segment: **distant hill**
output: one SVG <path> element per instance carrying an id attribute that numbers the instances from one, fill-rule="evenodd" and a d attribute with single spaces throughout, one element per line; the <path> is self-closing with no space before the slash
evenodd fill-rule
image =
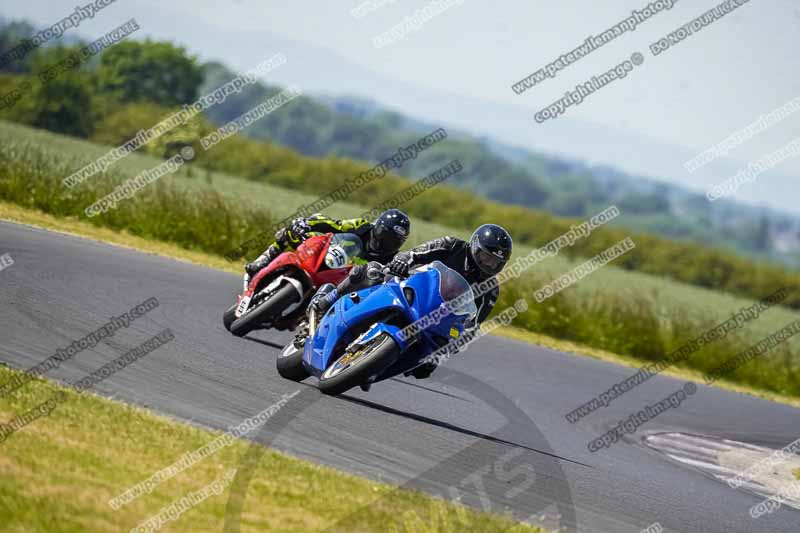
<path id="1" fill-rule="evenodd" d="M 747 206 L 727 201 L 708 202 L 702 195 L 679 187 L 623 173 L 612 168 L 587 165 L 579 161 L 537 153 L 446 127 L 449 138 L 401 169 L 400 173 L 412 177 L 424 175 L 457 156 L 465 168 L 452 183 L 497 201 L 545 210 L 561 216 L 584 217 L 615 203 L 623 209 L 625 226 L 674 238 L 724 246 L 751 257 L 777 261 L 794 268 L 800 268 L 800 218 L 770 209 Z M 307 95 L 290 104 L 292 111 L 261 119 L 245 132 L 253 138 L 268 139 L 293 148 L 306 155 L 321 157 L 333 154 L 373 162 L 380 161 L 399 147 L 412 143 L 421 135 L 443 126 L 410 119 L 366 99 L 324 95 Z M 251 108 L 278 91 L 279 87 L 258 84 L 208 110 L 207 114 L 213 121 L 224 122 Z M 223 65 L 209 62 L 205 67 L 206 76 L 202 91 L 210 91 L 235 75 Z"/>
<path id="2" fill-rule="evenodd" d="M 380 161 L 401 146 L 411 144 L 421 135 L 440 127 L 447 128 L 450 138 L 399 170 L 411 178 L 424 175 L 457 157 L 465 168 L 452 180 L 453 184 L 496 201 L 544 210 L 560 216 L 586 217 L 612 204 L 622 207 L 626 215 L 617 223 L 633 230 L 650 232 L 673 238 L 726 247 L 749 257 L 778 262 L 795 269 L 800 268 L 800 217 L 767 208 L 754 207 L 729 201 L 708 202 L 701 194 L 663 182 L 623 173 L 614 168 L 588 165 L 573 158 L 556 156 L 508 145 L 488 136 L 481 136 L 442 124 L 430 124 L 393 111 L 372 100 L 339 95 L 308 95 L 289 104 L 290 113 L 275 114 L 259 121 L 245 132 L 253 138 L 270 140 L 315 157 L 334 155 L 374 162 Z M 206 111 L 212 121 L 223 122 L 253 107 L 279 90 L 277 86 L 255 85 Z M 25 22 L 10 22 L 0 18 L 0 48 L 7 48 L 35 29 Z M 211 62 L 204 65 L 205 79 L 202 91 L 212 90 L 236 75 L 222 63 Z M 10 72 L 30 70 L 30 56 L 24 61 L 11 66 Z M 60 44 L 73 44 L 81 39 L 76 36 L 65 37 Z"/>

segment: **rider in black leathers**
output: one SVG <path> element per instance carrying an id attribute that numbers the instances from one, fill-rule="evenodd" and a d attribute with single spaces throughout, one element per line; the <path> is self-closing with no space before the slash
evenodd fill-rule
<path id="1" fill-rule="evenodd" d="M 511 256 L 513 242 L 505 228 L 492 224 L 484 224 L 474 232 L 469 242 L 450 236 L 434 239 L 405 252 L 399 252 L 387 266 L 388 272 L 405 278 L 410 269 L 437 261 L 458 272 L 472 285 L 490 279 L 501 271 Z M 322 285 L 309 304 L 309 311 L 321 317 L 339 297 L 338 296 L 384 282 L 384 266 L 377 262 L 371 262 L 365 265 L 358 265 L 352 269 L 348 277 L 337 286 L 330 284 Z M 475 326 L 483 322 L 489 315 L 499 297 L 499 287 L 496 283 L 488 292 L 476 296 L 475 304 L 478 310 Z M 419 379 L 428 377 L 436 367 L 436 363 L 426 363 L 413 370 L 411 375 Z M 298 342 L 305 337 L 304 327 L 298 333 Z"/>

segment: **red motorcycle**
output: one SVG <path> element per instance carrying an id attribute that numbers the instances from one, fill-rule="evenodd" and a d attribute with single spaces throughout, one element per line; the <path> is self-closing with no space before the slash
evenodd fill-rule
<path id="1" fill-rule="evenodd" d="M 299 245 L 295 251 L 284 252 L 258 273 L 244 287 L 244 292 L 238 296 L 237 303 L 226 310 L 223 316 L 223 323 L 227 330 L 239 338 L 256 329 L 263 328 L 292 329 L 305 312 L 308 302 L 319 286 L 325 283 L 337 284 L 345 279 L 352 267 L 363 254 L 363 244 L 357 235 L 347 233 L 339 234 L 330 233 L 309 238 Z"/>

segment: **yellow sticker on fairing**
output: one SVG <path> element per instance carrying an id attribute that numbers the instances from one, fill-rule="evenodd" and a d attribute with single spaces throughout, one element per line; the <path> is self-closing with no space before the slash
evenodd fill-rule
<path id="1" fill-rule="evenodd" d="M 459 336 L 459 331 L 457 328 L 453 327 L 450 331 L 450 336 L 453 338 L 458 338 Z"/>

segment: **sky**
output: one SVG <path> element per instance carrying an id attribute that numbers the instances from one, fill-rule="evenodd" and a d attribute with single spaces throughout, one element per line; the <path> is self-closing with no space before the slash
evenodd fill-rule
<path id="1" fill-rule="evenodd" d="M 716 0 L 680 0 L 619 37 L 518 96 L 510 86 L 570 50 L 650 4 L 645 0 L 617 0 L 591 3 L 584 0 L 518 0 L 501 2 L 473 0 L 371 0 L 377 7 L 358 19 L 350 12 L 365 0 L 280 2 L 272 0 L 165 2 L 142 0 L 119 0 L 70 32 L 92 39 L 134 16 L 142 28 L 138 35 L 170 40 L 185 46 L 202 60 L 216 59 L 242 71 L 279 51 L 287 54 L 288 64 L 270 74 L 272 83 L 297 83 L 307 91 L 363 96 L 427 122 L 451 124 L 519 146 L 617 167 L 702 191 L 800 136 L 800 111 L 732 150 L 729 157 L 691 174 L 682 167 L 684 162 L 772 110 L 800 96 L 798 57 L 800 3 L 796 0 L 752 0 L 655 57 L 648 46 L 720 3 Z M 738 191 L 736 200 L 800 212 L 797 178 L 800 174 L 800 157 L 792 157 Z M 620 63 L 636 52 L 641 52 L 644 62 L 629 74 L 567 109 L 563 115 L 540 124 L 533 115 L 564 96 L 565 92 Z M 0 0 L 0 14 L 10 19 L 25 18 L 39 25 L 50 25 L 74 10 L 77 0 Z M 372 40 L 426 6 L 439 4 L 444 10 L 395 43 L 376 48 Z"/>

